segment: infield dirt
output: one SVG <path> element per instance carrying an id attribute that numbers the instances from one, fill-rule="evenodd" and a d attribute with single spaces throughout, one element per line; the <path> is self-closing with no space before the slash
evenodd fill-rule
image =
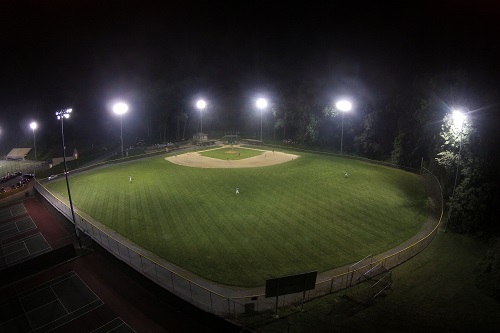
<path id="1" fill-rule="evenodd" d="M 260 155 L 239 160 L 234 160 L 229 157 L 229 159 L 225 160 L 203 156 L 198 152 L 192 152 L 166 157 L 165 159 L 172 163 L 191 167 L 204 168 L 241 168 L 260 167 L 274 165 L 292 161 L 300 156 L 292 154 L 290 154 L 277 151 L 254 149 L 262 152 Z M 243 148 L 235 145 L 234 148 L 243 149 L 252 149 L 254 148 Z M 231 149 L 231 146 L 223 146 L 223 148 Z M 213 148 L 214 149 L 221 149 L 221 147 Z"/>

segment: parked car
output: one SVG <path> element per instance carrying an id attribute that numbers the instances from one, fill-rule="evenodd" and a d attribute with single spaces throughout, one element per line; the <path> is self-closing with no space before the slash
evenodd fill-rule
<path id="1" fill-rule="evenodd" d="M 48 179 L 49 181 L 58 177 L 58 175 L 52 175 L 48 177 Z"/>
<path id="2" fill-rule="evenodd" d="M 16 174 L 14 174 L 8 173 L 7 175 L 1 178 L 0 182 L 3 183 L 13 179 L 16 177 Z"/>

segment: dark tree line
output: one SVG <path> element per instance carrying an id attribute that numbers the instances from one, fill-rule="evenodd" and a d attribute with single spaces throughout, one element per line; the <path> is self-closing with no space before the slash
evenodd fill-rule
<path id="1" fill-rule="evenodd" d="M 270 109 L 265 116 L 266 129 L 264 139 L 280 141 L 287 139 L 301 145 L 327 150 L 340 151 L 341 129 L 343 123 L 343 152 L 392 163 L 417 170 L 422 166 L 430 169 L 438 178 L 442 186 L 445 203 L 445 226 L 448 230 L 482 236 L 493 244 L 478 273 L 480 285 L 489 294 L 499 298 L 500 262 L 500 241 L 496 241 L 500 227 L 498 221 L 500 202 L 500 156 L 499 141 L 500 107 L 496 83 L 488 81 L 487 76 L 461 71 L 447 71 L 439 74 L 418 77 L 406 88 L 380 98 L 373 98 L 359 94 L 352 94 L 356 106 L 352 113 L 343 114 L 334 108 L 334 100 L 323 98 L 322 93 L 329 84 L 328 80 L 317 79 L 292 85 L 278 84 L 272 88 Z M 251 115 L 254 108 L 250 101 L 242 105 L 237 102 L 237 93 L 230 98 L 232 111 L 242 110 L 241 121 L 234 121 L 234 117 L 222 118 L 219 122 L 211 121 L 212 128 L 249 132 L 257 126 L 256 115 Z M 458 108 L 466 115 L 463 124 L 458 129 L 451 114 Z M 229 111 L 222 109 L 224 98 L 217 101 L 221 114 Z M 190 110 L 180 109 L 188 115 Z M 190 119 L 197 117 L 191 113 Z"/>
<path id="2" fill-rule="evenodd" d="M 138 82 L 131 101 L 137 117 L 129 121 L 127 132 L 133 136 L 146 139 L 148 144 L 187 140 L 200 129 L 200 115 L 194 104 L 198 97 L 207 98 L 208 105 L 203 117 L 204 131 L 209 133 L 238 132 L 245 136 L 258 136 L 260 128 L 260 115 L 254 104 L 257 93 L 265 92 L 270 105 L 263 114 L 264 140 L 290 140 L 299 145 L 338 152 L 343 138 L 343 152 L 386 162 L 418 170 L 423 165 L 437 175 L 443 188 L 446 207 L 446 228 L 453 231 L 481 235 L 497 235 L 500 230 L 498 219 L 500 203 L 500 192 L 498 186 L 500 179 L 500 132 L 497 127 L 500 122 L 500 107 L 496 82 L 488 80 L 486 75 L 462 71 L 448 71 L 434 75 L 421 75 L 399 89 L 387 94 L 367 93 L 361 89 L 349 93 L 355 105 L 352 112 L 343 114 L 334 107 L 335 99 L 328 94 L 330 85 L 338 87 L 339 83 L 331 79 L 309 76 L 301 80 L 275 82 L 259 91 L 248 93 L 248 82 L 258 82 L 259 80 L 229 78 L 223 82 L 215 83 L 206 78 L 197 77 L 174 81 Z M 103 126 L 77 127 L 68 130 L 69 142 L 86 137 L 92 145 L 113 141 L 118 144 L 117 121 L 109 116 Z M 58 152 L 60 137 L 56 123 L 55 129 L 37 137 L 40 147 L 52 140 Z M 33 138 L 30 130 L 25 130 L 24 135 L 17 134 L 12 137 L 16 146 L 29 146 Z M 454 125 L 451 115 L 454 109 L 461 109 L 467 116 L 460 132 Z M 83 103 L 73 122 L 84 124 Z M 83 96 L 76 96 L 72 100 L 83 101 Z"/>
<path id="3" fill-rule="evenodd" d="M 352 112 L 343 114 L 334 108 L 335 98 L 329 93 L 344 83 L 331 78 L 309 75 L 300 80 L 287 78 L 265 86 L 259 91 L 247 93 L 249 82 L 262 82 L 266 78 L 248 76 L 241 79 L 230 77 L 220 81 L 212 81 L 205 77 L 190 77 L 179 80 L 159 80 L 148 82 L 138 79 L 129 93 L 136 118 L 124 118 L 125 137 L 145 139 L 148 144 L 186 140 L 200 129 L 200 114 L 194 105 L 198 97 L 207 99 L 208 105 L 203 117 L 203 130 L 209 133 L 240 132 L 244 136 L 258 136 L 260 128 L 260 115 L 254 104 L 257 93 L 265 93 L 270 107 L 262 114 L 264 139 L 277 141 L 290 140 L 301 145 L 338 152 L 343 140 L 343 152 L 417 169 L 423 164 L 439 176 L 447 203 L 452 209 L 446 226 L 461 232 L 487 232 L 498 229 L 497 215 L 499 166 L 498 131 L 495 125 L 498 121 L 498 89 L 495 82 L 490 82 L 482 75 L 460 71 L 448 71 L 437 75 L 423 75 L 389 93 L 377 94 L 377 87 L 373 87 L 370 94 L 355 84 L 349 95 L 355 104 Z M 71 98 L 76 104 L 75 120 L 68 122 L 68 128 L 74 122 L 80 125 L 67 129 L 68 143 L 85 137 L 89 145 L 118 143 L 117 120 L 108 114 L 106 121 L 93 121 L 103 126 L 84 126 L 85 108 L 84 97 L 78 95 Z M 457 174 L 459 136 L 452 129 L 450 115 L 454 108 L 460 108 L 468 114 L 462 135 L 462 150 Z M 60 138 L 56 121 L 51 119 L 53 130 L 38 133 L 39 151 L 43 152 L 46 142 L 53 141 L 57 151 Z M 31 131 L 24 129 L 24 135 L 11 135 L 15 146 L 30 146 L 33 139 Z"/>
<path id="4" fill-rule="evenodd" d="M 446 226 L 461 232 L 481 232 L 499 230 L 496 221 L 498 194 L 498 173 L 500 161 L 497 148 L 498 132 L 493 124 L 498 121 L 497 88 L 482 76 L 462 71 L 448 71 L 437 75 L 418 77 L 407 87 L 382 98 L 369 98 L 360 94 L 352 94 L 355 104 L 353 112 L 342 115 L 334 106 L 334 100 L 322 97 L 330 81 L 320 79 L 288 85 L 280 83 L 268 88 L 271 97 L 269 109 L 264 114 L 264 139 L 280 141 L 287 139 L 302 145 L 339 152 L 341 137 L 341 127 L 343 122 L 343 152 L 417 169 L 423 164 L 432 170 L 440 179 L 451 212 Z M 199 113 L 194 107 L 192 93 L 209 82 L 202 79 L 190 79 L 174 84 L 160 83 L 152 86 L 144 95 L 144 107 L 147 111 L 145 119 L 148 139 L 155 142 L 186 139 L 193 133 L 199 130 Z M 204 119 L 211 131 L 219 132 L 230 131 L 244 133 L 258 133 L 260 119 L 251 98 L 240 93 L 243 86 L 234 81 L 231 96 L 217 93 L 219 87 L 213 87 L 209 95 L 218 96 L 209 102 L 209 107 Z M 462 133 L 462 146 L 459 162 L 459 136 L 452 129 L 450 114 L 457 107 L 467 114 Z"/>

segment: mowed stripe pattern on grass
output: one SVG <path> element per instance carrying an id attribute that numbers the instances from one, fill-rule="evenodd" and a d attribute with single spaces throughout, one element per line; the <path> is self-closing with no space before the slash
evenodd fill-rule
<path id="1" fill-rule="evenodd" d="M 280 165 L 258 168 L 224 169 L 199 169 L 172 164 L 161 157 L 130 162 L 73 176 L 70 178 L 73 203 L 81 210 L 141 246 L 203 277 L 223 284 L 249 287 L 263 285 L 266 278 L 312 270 L 323 271 L 359 260 L 369 254 L 376 254 L 393 247 L 414 235 L 427 219 L 427 203 L 425 189 L 419 176 L 400 170 L 359 161 L 302 152 L 301 157 Z M 60 180 L 48 184 L 49 190 L 65 195 L 65 182 Z M 235 194 L 235 186 L 240 187 L 240 195 Z M 350 173 L 347 179 L 343 176 L 346 170 Z"/>

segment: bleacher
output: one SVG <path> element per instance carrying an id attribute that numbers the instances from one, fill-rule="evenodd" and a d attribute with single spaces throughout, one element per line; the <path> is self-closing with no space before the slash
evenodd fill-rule
<path id="1" fill-rule="evenodd" d="M 6 157 L 7 160 L 25 160 L 25 158 L 32 148 L 13 148 Z"/>

